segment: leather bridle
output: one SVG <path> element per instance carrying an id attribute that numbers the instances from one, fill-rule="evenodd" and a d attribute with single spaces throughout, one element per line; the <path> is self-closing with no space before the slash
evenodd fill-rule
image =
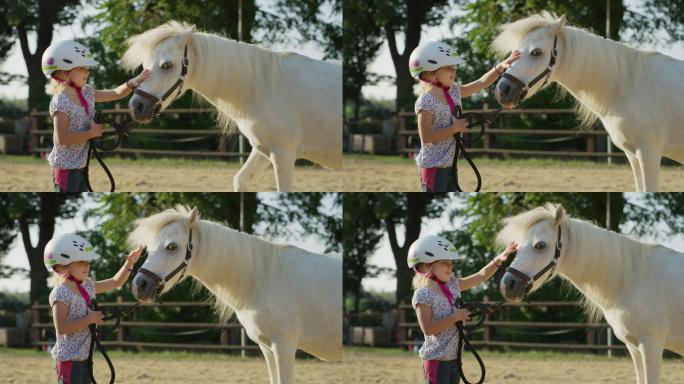
<path id="1" fill-rule="evenodd" d="M 514 83 L 522 89 L 522 91 L 518 99 L 518 104 L 522 102 L 525 98 L 530 88 L 537 84 L 542 78 L 545 78 L 543 83 L 541 87 L 543 88 L 548 81 L 551 74 L 553 68 L 556 62 L 557 52 L 557 35 L 555 35 L 554 38 L 553 48 L 551 52 L 551 55 L 549 63 L 546 69 L 531 81 L 527 85 L 513 75 L 508 73 L 507 71 L 502 74 L 502 77 L 506 78 Z"/>
<path id="2" fill-rule="evenodd" d="M 155 300 L 159 297 L 164 288 L 165 284 L 169 281 L 176 275 L 181 272 L 180 282 L 188 266 L 189 261 L 192 255 L 193 246 L 192 241 L 192 229 L 190 229 L 189 234 L 189 239 L 187 244 L 185 257 L 181 264 L 168 274 L 166 277 L 162 278 L 154 273 L 144 268 L 141 268 L 137 271 L 153 279 L 158 286 L 157 290 L 155 294 Z M 144 252 L 146 253 L 146 249 Z"/>
<path id="3" fill-rule="evenodd" d="M 187 72 L 188 64 L 189 64 L 187 44 L 184 49 L 184 56 L 182 62 L 182 66 L 180 75 L 177 81 L 159 98 L 138 88 L 134 89 L 134 94 L 145 98 L 149 100 L 154 103 L 155 107 L 154 116 L 158 115 L 161 109 L 163 103 L 178 87 L 178 92 L 175 97 L 177 97 L 181 94 L 183 85 Z"/>
<path id="4" fill-rule="evenodd" d="M 558 235 L 555 247 L 554 257 L 545 267 L 532 277 L 510 266 L 506 268 L 506 272 L 509 272 L 524 280 L 526 283 L 525 291 L 524 294 L 527 295 L 531 290 L 535 282 L 540 278 L 547 272 L 551 269 L 551 272 L 545 281 L 549 280 L 553 275 L 554 272 L 557 265 L 557 262 L 561 254 L 562 243 L 561 240 L 561 228 L 559 224 L 558 229 Z"/>

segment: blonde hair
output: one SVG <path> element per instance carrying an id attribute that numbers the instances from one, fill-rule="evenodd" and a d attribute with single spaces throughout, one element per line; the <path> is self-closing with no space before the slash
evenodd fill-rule
<path id="1" fill-rule="evenodd" d="M 419 270 L 424 266 L 428 266 L 432 264 L 426 263 L 420 263 L 415 266 L 416 271 L 414 276 L 412 280 L 412 286 L 414 290 L 416 290 L 423 287 L 427 287 L 429 283 L 430 279 L 425 273 L 426 272 Z"/>
<path id="2" fill-rule="evenodd" d="M 49 80 L 48 89 L 47 88 L 47 93 L 51 95 L 55 95 L 61 93 L 68 85 L 68 80 L 67 78 L 67 82 L 62 82 L 58 81 L 53 77 L 52 76 Z M 53 72 L 53 76 L 54 75 L 61 72 L 68 73 L 70 72 L 68 71 L 60 70 Z"/>

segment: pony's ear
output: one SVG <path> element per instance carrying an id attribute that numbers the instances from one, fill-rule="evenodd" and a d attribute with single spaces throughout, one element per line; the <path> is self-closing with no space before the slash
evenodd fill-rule
<path id="1" fill-rule="evenodd" d="M 194 225 L 199 219 L 199 215 L 198 211 L 196 207 L 194 207 L 188 215 L 188 217 L 187 221 L 185 225 L 186 229 L 188 229 Z"/>
<path id="2" fill-rule="evenodd" d="M 565 15 L 561 15 L 561 16 L 558 20 L 556 29 L 556 33 L 558 33 L 566 23 L 566 17 Z"/>
<path id="3" fill-rule="evenodd" d="M 188 29 L 179 34 L 175 37 L 175 40 L 180 44 L 178 45 L 184 46 L 188 45 L 189 42 L 192 36 L 195 31 L 195 26 L 193 25 Z"/>
<path id="4" fill-rule="evenodd" d="M 564 220 L 565 216 L 565 211 L 562 205 L 560 205 L 560 204 L 556 206 L 555 212 L 554 214 L 555 224 L 558 225 Z"/>

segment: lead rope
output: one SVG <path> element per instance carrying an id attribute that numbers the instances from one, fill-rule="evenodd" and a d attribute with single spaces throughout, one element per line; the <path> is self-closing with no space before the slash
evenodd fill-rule
<path id="1" fill-rule="evenodd" d="M 93 120 L 96 124 L 107 124 L 111 126 L 115 129 L 116 139 L 115 144 L 111 147 L 105 147 L 102 143 L 102 139 L 90 139 L 86 165 L 84 169 L 86 186 L 89 192 L 93 192 L 93 189 L 90 183 L 89 176 L 89 166 L 91 158 L 94 156 L 107 175 L 110 183 L 110 192 L 114 192 L 116 186 L 114 178 L 111 172 L 104 162 L 100 152 L 110 152 L 119 148 L 127 137 L 134 124 L 130 123 L 123 126 L 114 121 L 103 119 L 100 111 L 96 111 Z"/>

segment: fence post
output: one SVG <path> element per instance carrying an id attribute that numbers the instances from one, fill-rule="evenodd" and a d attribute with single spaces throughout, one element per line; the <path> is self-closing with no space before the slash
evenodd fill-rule
<path id="1" fill-rule="evenodd" d="M 483 139 L 483 148 L 484 152 L 487 157 L 487 158 L 491 158 L 490 147 L 491 149 L 491 142 L 490 144 L 491 137 L 489 132 L 492 127 L 492 124 L 491 126 L 488 122 L 484 124 L 484 131 L 485 133 Z M 483 106 L 483 112 L 485 113 L 489 113 L 489 108 L 488 103 L 484 103 Z"/>
<path id="2" fill-rule="evenodd" d="M 490 319 L 488 313 L 485 313 L 485 321 L 485 325 L 483 329 L 483 342 L 487 349 L 490 350 L 490 343 L 491 337 L 490 332 L 491 332 L 489 324 L 486 324 Z M 489 299 L 488 295 L 485 295 L 484 298 L 483 302 L 485 305 L 489 303 Z"/>
<path id="3" fill-rule="evenodd" d="M 246 336 L 244 327 L 241 327 L 240 330 L 240 337 L 241 353 L 241 357 L 244 359 L 246 356 Z"/>
<path id="4" fill-rule="evenodd" d="M 117 343 L 119 343 L 119 347 L 121 348 L 123 344 L 124 340 L 124 334 L 126 327 L 122 324 L 119 332 L 115 333 L 117 334 Z M 122 309 L 123 300 L 121 296 L 117 296 L 116 301 L 118 309 Z"/>
<path id="5" fill-rule="evenodd" d="M 405 155 L 404 154 L 404 149 L 406 149 L 407 145 L 408 136 L 404 138 L 404 133 L 406 130 L 406 119 L 404 115 L 403 117 L 404 110 L 403 107 L 396 116 L 397 122 L 397 134 L 396 132 L 398 142 L 397 143 L 397 150 L 401 156 Z"/>
<path id="6" fill-rule="evenodd" d="M 29 135 L 28 142 L 28 151 L 30 155 L 37 146 L 38 136 L 32 133 L 39 130 L 38 123 L 38 119 L 37 115 L 38 110 L 34 107 L 29 116 L 29 124 L 28 135 Z M 40 156 L 40 153 L 36 153 L 37 156 Z"/>
<path id="7" fill-rule="evenodd" d="M 35 324 L 40 322 L 40 312 L 38 308 L 39 302 L 35 300 L 31 307 L 30 316 L 30 322 L 31 326 L 30 331 L 30 341 L 31 345 L 35 345 L 39 351 L 42 347 L 37 343 L 41 340 L 39 334 L 40 330 L 34 327 Z"/>
<path id="8" fill-rule="evenodd" d="M 405 303 L 405 301 L 401 301 L 399 306 L 397 308 L 398 313 L 397 316 L 398 321 L 397 334 L 397 342 L 401 349 L 405 347 L 404 343 L 406 340 L 406 333 L 402 325 L 406 323 L 406 315 L 405 311 L 402 307 Z"/>

